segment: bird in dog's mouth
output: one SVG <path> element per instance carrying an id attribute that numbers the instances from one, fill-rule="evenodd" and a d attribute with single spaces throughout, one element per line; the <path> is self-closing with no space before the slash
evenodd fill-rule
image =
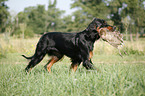
<path id="1" fill-rule="evenodd" d="M 102 40 L 107 42 L 111 45 L 119 50 L 119 53 L 122 58 L 122 55 L 120 51 L 119 46 L 123 47 L 123 45 L 125 45 L 123 40 L 123 36 L 120 32 L 115 30 L 116 31 L 111 32 L 113 31 L 110 31 L 106 28 L 97 28 L 98 33 L 99 31 L 100 36 L 102 39 Z M 124 51 L 124 52 L 126 55 L 128 54 Z"/>

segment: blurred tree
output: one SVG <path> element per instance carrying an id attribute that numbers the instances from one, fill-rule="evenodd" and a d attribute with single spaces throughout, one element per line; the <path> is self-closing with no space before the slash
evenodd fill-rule
<path id="1" fill-rule="evenodd" d="M 4 32 L 5 30 L 6 25 L 9 14 L 8 10 L 8 6 L 4 3 L 9 0 L 0 0 L 0 33 Z"/>
<path id="2" fill-rule="evenodd" d="M 62 25 L 63 22 L 62 21 L 61 15 L 62 16 L 65 11 L 61 10 L 58 9 L 60 8 L 56 8 L 57 1 L 55 0 L 54 0 L 53 4 L 51 0 L 49 0 L 48 10 L 46 11 L 46 15 L 45 28 L 46 26 L 45 32 L 56 31 L 64 30 L 62 28 L 63 23 Z"/>
<path id="3" fill-rule="evenodd" d="M 108 5 L 109 10 L 110 8 L 110 17 L 113 22 L 114 20 L 114 25 L 118 26 L 121 32 L 124 32 L 124 29 L 129 31 L 130 33 L 130 37 L 131 41 L 133 41 L 132 34 L 133 32 L 137 34 L 136 36 L 138 39 L 138 34 L 139 30 L 143 28 L 144 26 L 145 28 L 145 20 L 144 15 L 145 17 L 145 12 L 144 8 L 145 10 L 143 3 L 145 1 L 141 0 L 106 0 L 106 1 Z M 124 18 L 128 18 L 129 20 L 128 29 L 126 29 L 126 26 L 123 26 L 125 22 L 123 22 L 124 20 Z"/>
<path id="4" fill-rule="evenodd" d="M 69 16 L 64 16 L 62 19 L 63 25 L 62 26 L 62 30 L 60 31 L 67 32 L 72 32 L 74 28 L 73 26 L 72 28 L 73 23 L 72 19 L 72 15 L 67 15 Z"/>
<path id="5" fill-rule="evenodd" d="M 25 8 L 23 12 L 19 12 L 15 18 L 15 21 L 13 23 L 15 24 L 13 24 L 15 28 L 15 31 L 12 32 L 12 35 L 17 35 L 15 36 L 25 38 L 29 37 L 33 37 L 34 35 L 33 29 L 34 30 L 35 29 L 33 25 L 36 23 L 30 23 L 31 21 L 32 20 L 28 17 L 31 15 L 31 11 L 32 13 L 35 9 L 36 10 L 37 7 L 28 7 L 26 8 Z M 24 31 L 23 29 L 23 33 L 21 29 L 22 29 L 21 27 L 24 27 L 25 29 Z M 24 36 L 21 36 L 22 35 Z"/>
<path id="6" fill-rule="evenodd" d="M 34 7 L 29 7 L 24 9 L 24 11 L 19 13 L 15 19 L 15 22 L 16 30 L 18 29 L 19 30 L 15 32 L 20 32 L 20 26 L 16 26 L 22 23 L 26 24 L 27 30 L 28 28 L 30 32 L 33 30 L 34 33 L 38 34 L 42 34 L 45 32 L 58 31 L 69 32 L 80 31 L 84 29 L 85 29 L 90 22 L 93 18 L 93 17 L 100 18 L 107 20 L 110 22 L 116 26 L 121 30 L 122 32 L 124 28 L 127 36 L 127 33 L 129 29 L 131 34 L 134 29 L 136 33 L 137 32 L 143 28 L 144 28 L 145 24 L 145 17 L 144 19 L 145 13 L 145 9 L 143 4 L 143 0 L 72 0 L 74 1 L 72 5 L 70 6 L 73 8 L 77 8 L 79 9 L 72 13 L 72 15 L 62 17 L 64 11 L 59 9 L 60 8 L 56 8 L 57 0 L 49 0 L 48 9 L 49 10 L 46 10 L 44 5 L 38 5 Z M 126 18 L 128 21 L 127 23 L 125 20 Z M 123 25 L 125 26 L 123 29 Z M 111 19 L 112 21 L 108 20 Z M 29 33 L 28 31 L 27 34 Z"/>
<path id="7" fill-rule="evenodd" d="M 71 26 L 73 29 L 73 31 L 81 31 L 85 29 L 90 22 L 89 18 L 88 20 L 86 14 L 83 13 L 83 10 L 78 10 L 76 11 L 72 14 L 73 18 L 73 24 Z M 92 18 L 91 19 L 92 21 Z"/>
<path id="8" fill-rule="evenodd" d="M 26 8 L 25 8 L 23 12 L 19 12 L 17 16 L 18 18 L 19 23 L 28 23 L 29 21 L 29 17 L 32 11 L 36 10 L 36 7 L 28 7 Z"/>
<path id="9" fill-rule="evenodd" d="M 128 17 L 126 17 L 122 19 L 123 25 L 125 29 L 126 37 L 125 35 L 127 41 L 128 39 L 128 31 L 129 25 L 129 21 Z"/>
<path id="10" fill-rule="evenodd" d="M 121 32 L 125 31 L 123 30 L 124 28 L 123 27 L 123 23 L 121 21 L 123 20 L 121 19 L 127 16 L 127 14 L 122 14 L 122 9 L 127 6 L 124 5 L 124 1 L 122 0 L 107 0 L 106 2 L 108 3 L 108 7 L 110 11 L 109 15 L 110 19 L 114 22 L 114 25 L 118 27 Z"/>
<path id="11" fill-rule="evenodd" d="M 77 11 L 73 13 L 74 22 L 73 27 L 75 27 L 76 29 L 83 30 L 86 26 L 87 28 L 87 26 L 94 17 L 104 19 L 108 20 L 107 19 L 107 17 L 109 13 L 109 9 L 107 7 L 107 3 L 103 0 L 72 0 L 75 2 L 70 6 L 73 8 L 78 8 L 78 10 Z"/>
<path id="12" fill-rule="evenodd" d="M 57 4 L 56 0 L 54 0 L 53 4 L 51 1 L 52 0 L 49 0 L 48 10 L 45 10 L 45 6 L 43 5 L 38 5 L 35 7 L 29 7 L 24 9 L 24 11 L 19 13 L 18 15 L 18 19 L 19 23 L 23 23 L 27 24 L 27 26 L 28 28 L 33 30 L 35 32 L 33 33 L 39 34 L 43 34 L 45 32 L 61 30 L 63 30 L 63 21 L 61 17 L 64 12 L 65 11 L 62 11 L 57 8 L 56 7 L 56 2 Z"/>
<path id="13" fill-rule="evenodd" d="M 41 34 L 44 33 L 45 29 L 46 14 L 45 7 L 44 5 L 38 5 L 38 6 L 31 10 L 28 10 L 28 13 L 30 11 L 30 13 L 28 15 L 28 19 L 29 19 L 27 23 L 27 26 L 31 27 L 33 31 L 37 34 Z M 30 7 L 29 9 L 31 9 Z"/>
<path id="14" fill-rule="evenodd" d="M 139 37 L 138 33 L 141 29 L 142 31 L 142 28 L 145 28 L 145 17 L 144 19 L 145 14 L 145 10 L 144 3 L 143 5 L 144 0 L 124 0 L 124 1 L 127 6 L 124 10 L 124 12 L 128 15 L 129 15 L 132 20 L 131 26 L 132 25 L 135 29 L 134 30 L 136 31 L 134 31 L 136 34 L 136 40 L 138 40 L 138 35 Z"/>
<path id="15" fill-rule="evenodd" d="M 79 8 L 79 10 L 82 10 L 83 14 L 86 15 L 87 18 L 92 19 L 94 17 L 105 19 L 107 18 L 108 13 L 108 9 L 105 2 L 103 1 L 105 0 L 72 0 L 75 2 L 72 4 L 72 8 Z"/>

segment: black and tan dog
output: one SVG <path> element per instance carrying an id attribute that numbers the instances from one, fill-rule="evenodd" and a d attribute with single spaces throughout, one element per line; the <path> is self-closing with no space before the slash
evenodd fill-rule
<path id="1" fill-rule="evenodd" d="M 45 67 L 50 73 L 52 65 L 58 61 L 65 55 L 71 58 L 72 62 L 70 69 L 72 69 L 75 71 L 82 61 L 82 65 L 87 69 L 94 69 L 93 63 L 92 63 L 91 59 L 93 55 L 93 53 L 92 53 L 95 41 L 99 39 L 100 38 L 100 34 L 98 31 L 99 28 L 106 28 L 111 31 L 114 31 L 115 29 L 116 28 L 112 26 L 107 24 L 105 20 L 101 19 L 94 18 L 93 20 L 86 29 L 81 32 L 77 33 L 72 33 L 54 32 L 50 32 L 43 35 L 40 39 L 38 43 L 36 48 L 35 53 L 32 57 L 27 57 L 23 55 L 21 55 L 27 59 L 30 59 L 30 61 L 27 67 L 25 68 L 26 72 L 28 72 L 43 59 L 46 54 L 47 54 L 52 57 L 51 58 L 47 64 L 46 63 Z"/>

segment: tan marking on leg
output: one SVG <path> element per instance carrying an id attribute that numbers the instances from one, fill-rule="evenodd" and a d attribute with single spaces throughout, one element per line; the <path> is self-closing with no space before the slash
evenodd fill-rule
<path id="1" fill-rule="evenodd" d="M 94 52 L 90 51 L 89 56 L 89 60 L 93 57 L 93 53 Z M 98 72 L 102 72 L 96 67 L 95 67 Z"/>
<path id="2" fill-rule="evenodd" d="M 76 72 L 78 65 L 79 64 L 71 64 L 70 71 L 72 68 L 74 72 Z"/>
<path id="3" fill-rule="evenodd" d="M 50 62 L 47 66 L 48 73 L 49 72 L 51 72 L 51 68 L 54 63 L 58 61 L 58 58 L 56 57 L 52 57 L 51 61 Z"/>
<path id="4" fill-rule="evenodd" d="M 93 57 L 93 53 L 94 52 L 90 51 L 89 56 L 89 60 Z"/>

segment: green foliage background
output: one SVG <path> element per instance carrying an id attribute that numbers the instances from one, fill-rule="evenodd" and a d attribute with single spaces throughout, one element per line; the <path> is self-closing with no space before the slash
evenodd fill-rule
<path id="1" fill-rule="evenodd" d="M 20 25 L 20 24 L 27 25 L 24 29 L 24 33 L 25 37 L 32 37 L 32 34 L 42 34 L 46 32 L 58 31 L 69 32 L 76 32 L 84 30 L 94 17 L 104 19 L 110 24 L 115 26 L 123 33 L 129 34 L 133 34 L 144 33 L 145 23 L 145 17 L 144 19 L 145 13 L 145 4 L 143 0 L 71 0 L 74 2 L 71 4 L 71 8 L 76 8 L 77 10 L 70 15 L 66 16 L 64 16 L 65 11 L 58 8 L 56 8 L 57 0 L 47 0 L 49 1 L 49 5 L 47 6 L 47 10 L 46 10 L 44 5 L 39 5 L 25 8 L 24 11 L 20 12 L 14 17 L 10 16 L 9 12 L 8 11 L 8 6 L 4 3 L 8 0 L 1 0 L 0 3 L 0 9 L 1 7 L 0 14 L 0 33 L 4 33 L 4 32 L 8 31 L 7 28 L 10 28 L 11 35 L 18 35 L 19 38 L 20 33 L 23 33 L 23 32 L 18 32 L 21 30 Z"/>

